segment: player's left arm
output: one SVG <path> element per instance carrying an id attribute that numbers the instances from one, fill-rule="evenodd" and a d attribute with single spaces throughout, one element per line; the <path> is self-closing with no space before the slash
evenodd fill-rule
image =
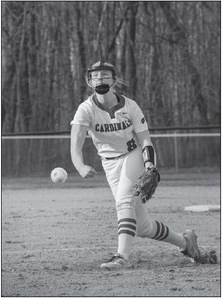
<path id="1" fill-rule="evenodd" d="M 150 137 L 149 131 L 147 130 L 143 130 L 143 131 L 136 133 L 136 135 L 140 144 L 141 144 L 142 150 L 142 154 L 144 162 L 145 169 L 156 167 L 156 153 Z"/>
<path id="2" fill-rule="evenodd" d="M 148 128 L 148 124 L 144 115 L 141 109 L 135 101 L 130 101 L 131 109 L 131 118 L 136 136 L 138 140 L 141 145 L 142 151 L 142 155 L 144 162 L 145 170 L 147 171 L 148 169 L 155 168 L 156 166 L 156 153 L 153 145 L 151 140 Z"/>

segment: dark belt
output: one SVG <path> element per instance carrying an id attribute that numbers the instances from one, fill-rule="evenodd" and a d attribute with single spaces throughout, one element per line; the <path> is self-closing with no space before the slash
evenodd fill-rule
<path id="1" fill-rule="evenodd" d="M 123 154 L 115 157 L 102 157 L 102 159 L 107 160 L 112 160 L 117 159 L 127 154 Z"/>

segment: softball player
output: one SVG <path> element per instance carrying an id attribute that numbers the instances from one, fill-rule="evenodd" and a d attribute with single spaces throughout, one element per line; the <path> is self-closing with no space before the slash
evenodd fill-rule
<path id="1" fill-rule="evenodd" d="M 181 252 L 196 260 L 200 254 L 197 244 L 197 237 L 193 231 L 188 230 L 183 234 L 176 233 L 160 221 L 156 221 L 150 218 L 145 207 L 141 200 L 133 194 L 134 187 L 138 180 L 138 178 L 147 168 L 156 167 L 156 154 L 152 143 L 150 137 L 146 120 L 141 110 L 135 101 L 128 98 L 116 92 L 114 88 L 116 83 L 116 72 L 114 66 L 109 63 L 103 61 L 99 61 L 92 66 L 87 72 L 86 79 L 88 84 L 95 92 L 86 100 L 80 104 L 71 123 L 72 127 L 71 132 L 71 155 L 72 161 L 80 175 L 84 178 L 88 178 L 93 177 L 96 173 L 94 168 L 84 163 L 82 149 L 87 132 L 91 137 L 99 155 L 102 161 L 102 165 L 108 182 L 114 197 L 116 205 L 118 230 L 118 244 L 117 253 L 107 262 L 101 264 L 101 269 L 108 269 L 129 268 L 131 265 L 129 258 L 133 242 L 134 236 L 142 237 L 167 242 L 177 246 Z"/>

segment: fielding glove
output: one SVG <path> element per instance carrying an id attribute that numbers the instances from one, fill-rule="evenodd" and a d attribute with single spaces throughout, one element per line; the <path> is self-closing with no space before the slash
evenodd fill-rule
<path id="1" fill-rule="evenodd" d="M 154 167 L 146 169 L 146 170 L 139 178 L 138 182 L 135 187 L 134 194 L 135 196 L 139 196 L 143 203 L 145 203 L 151 198 L 155 191 L 158 185 L 158 183 L 160 180 L 160 175 L 158 171 L 155 167 Z"/>

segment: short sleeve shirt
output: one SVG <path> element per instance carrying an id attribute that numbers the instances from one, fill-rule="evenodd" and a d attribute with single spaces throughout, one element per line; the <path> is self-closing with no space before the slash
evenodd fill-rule
<path id="1" fill-rule="evenodd" d="M 116 157 L 127 153 L 136 148 L 139 144 L 135 133 L 138 133 L 148 129 L 148 124 L 141 110 L 135 101 L 122 95 L 116 94 L 119 103 L 111 109 L 104 108 L 97 99 L 96 95 L 94 94 L 87 99 L 87 100 L 80 104 L 70 125 L 77 124 L 87 126 L 89 134 L 98 152 L 99 156 L 107 158 Z"/>

